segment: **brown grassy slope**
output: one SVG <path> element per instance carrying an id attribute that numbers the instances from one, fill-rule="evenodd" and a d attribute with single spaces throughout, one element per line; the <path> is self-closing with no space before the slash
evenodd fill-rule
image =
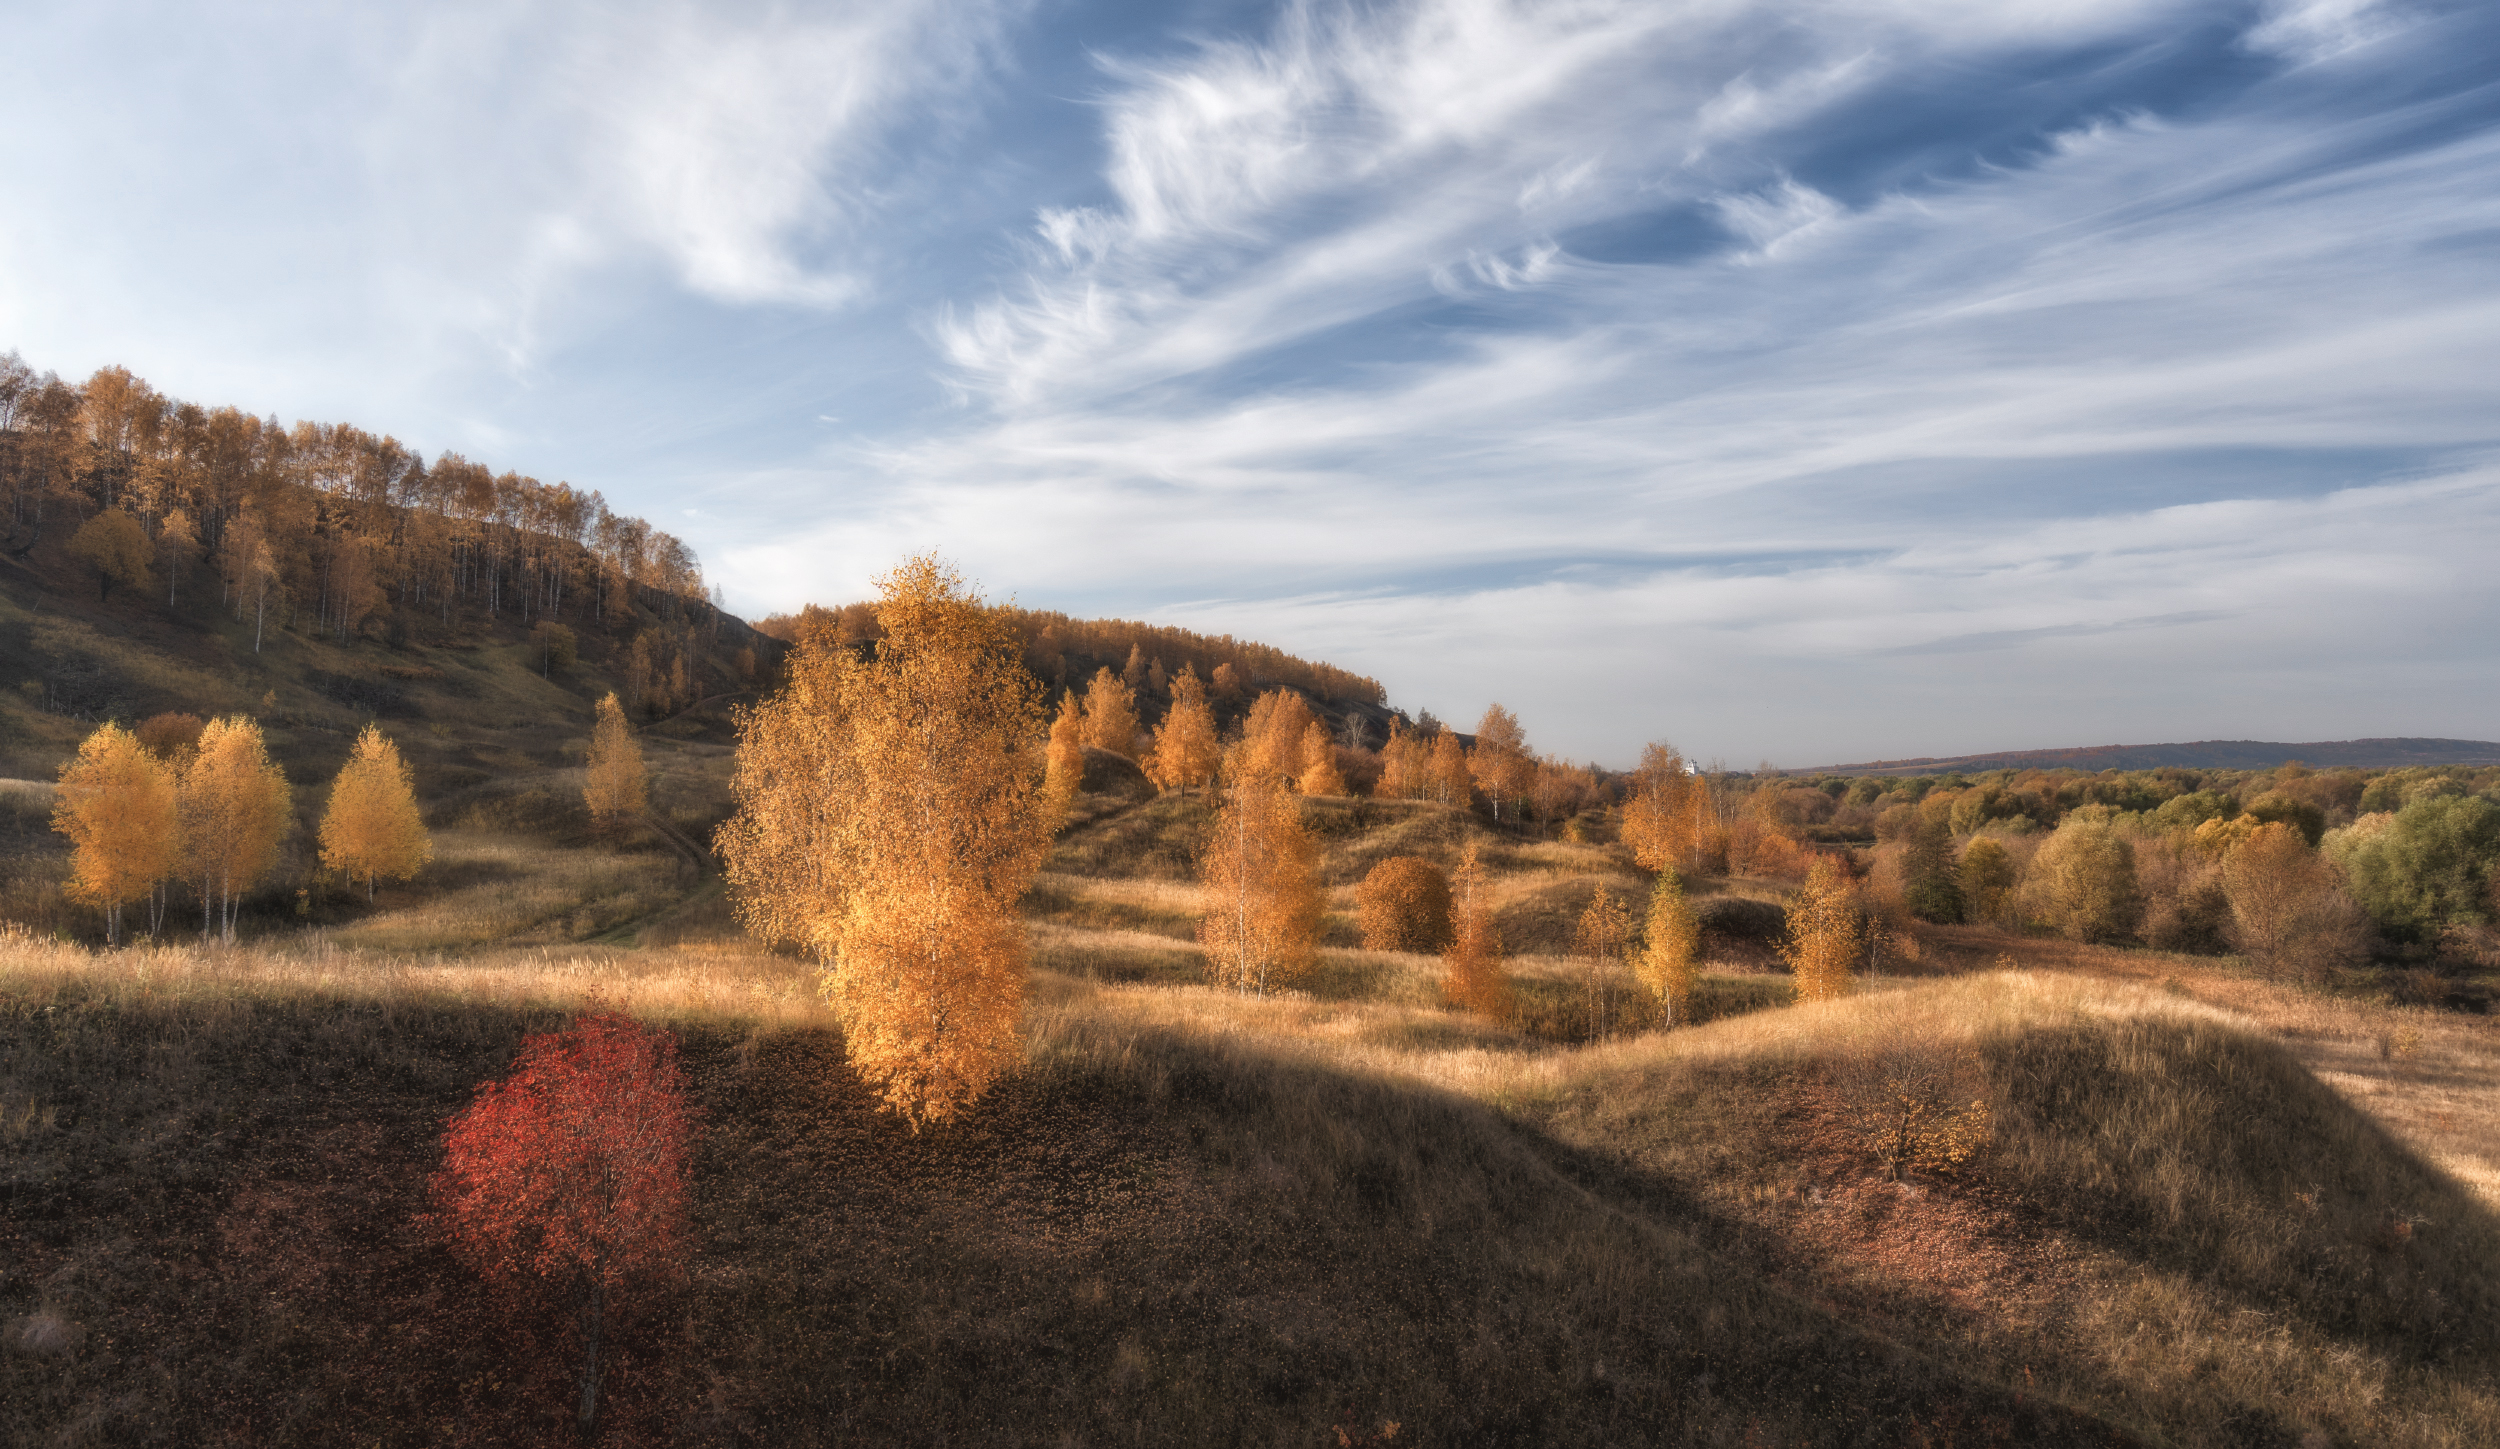
<path id="1" fill-rule="evenodd" d="M 1195 986 L 1113 988 L 1043 976 L 1028 1028 L 1033 1063 L 959 1130 L 912 1138 L 848 1078 L 798 963 L 722 952 L 505 953 L 437 966 L 350 955 L 79 954 L 17 941 L 6 960 L 11 1268 L 0 1301 L 16 1334 L 40 1318 L 76 1344 L 0 1358 L 12 1442 L 183 1441 L 523 1442 L 559 1434 L 554 1320 L 502 1313 L 408 1223 L 440 1121 L 549 1008 L 595 994 L 678 1024 L 709 1123 L 699 1166 L 702 1240 L 685 1293 L 629 1327 L 610 1442 L 1310 1442 L 1335 1426 L 1398 1418 L 1412 1442 L 2030 1443 L 2473 1442 L 2500 1420 L 2490 1385 L 2491 1221 L 2240 1025 L 2170 997 L 2011 977 L 1889 987 L 1857 1000 L 1566 1052 L 1415 1003 L 1240 997 Z M 1964 1066 L 2000 1106 L 1999 1148 L 1963 1181 L 1874 1182 L 1849 1112 L 1868 1064 L 1903 1046 Z"/>
<path id="2" fill-rule="evenodd" d="M 1460 1097 L 1101 1014 L 1091 988 L 1048 984 L 1031 1028 L 1034 1062 L 960 1130 L 915 1138 L 873 1108 L 824 1029 L 698 1013 L 679 1022 L 708 1126 L 699 1168 L 702 1245 L 683 1295 L 628 1326 L 608 1442 L 1309 1443 L 1335 1426 L 1398 1418 L 1412 1443 L 1901 1442 L 1920 1424 L 1986 1425 L 2027 1442 L 2125 1442 L 2122 1436 L 1967 1378 L 1912 1345 L 1862 1329 L 1702 1250 L 1691 1228 L 1593 1198 L 1498 1114 Z M 10 1145 L 6 1303 L 20 1347 L 0 1360 L 8 1442 L 527 1442 L 560 1436 L 561 1364 L 550 1319 L 503 1313 L 410 1224 L 439 1123 L 545 1013 L 491 994 L 465 1005 L 414 973 L 347 956 L 292 966 L 290 991 L 213 960 L 82 958 L 18 942 L 8 963 L 9 1098 L 45 1107 Z M 556 980 L 522 959 L 512 973 L 544 990 Z"/>

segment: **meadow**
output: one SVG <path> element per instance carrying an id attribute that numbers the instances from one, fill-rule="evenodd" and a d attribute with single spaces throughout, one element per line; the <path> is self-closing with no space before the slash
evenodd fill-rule
<path id="1" fill-rule="evenodd" d="M 2500 1438 L 2500 1042 L 2489 1019 L 2257 980 L 2242 963 L 1943 925 L 1844 1000 L 1798 1007 L 1759 940 L 1709 935 L 1696 1026 L 1651 1030 L 1620 967 L 1597 972 L 1569 953 L 1567 924 L 1593 889 L 1643 890 L 1617 848 L 1500 833 L 1466 811 L 1408 803 L 1318 802 L 1330 914 L 1316 971 L 1296 990 L 1255 997 L 1204 985 L 1185 859 L 1202 804 L 1108 796 L 1086 800 L 1030 897 L 1026 1063 L 963 1121 L 912 1134 L 850 1074 L 810 962 L 747 942 L 716 893 L 658 846 L 444 832 L 442 878 L 340 925 L 268 931 L 237 949 L 161 945 L 104 953 L 10 929 L 0 937 L 0 1141 L 7 1196 L 0 1423 L 8 1443 L 516 1443 L 570 1440 L 560 1316 L 476 1282 L 423 1221 L 443 1125 L 529 1034 L 601 1005 L 674 1030 L 701 1110 L 693 1251 L 682 1283 L 620 1330 L 602 1443 L 2477 1444 Z M 1387 853 L 1451 853 L 1473 838 L 1492 853 L 1522 1011 L 1495 1023 L 1442 1006 L 1436 957 L 1360 949 L 1349 886 Z M 1888 1105 L 1910 1088 L 1987 1107 L 1988 1144 L 1956 1171 L 1890 1173 L 1875 1146 Z M 1772 883 L 1736 879 L 1704 894 L 1775 897 Z"/>

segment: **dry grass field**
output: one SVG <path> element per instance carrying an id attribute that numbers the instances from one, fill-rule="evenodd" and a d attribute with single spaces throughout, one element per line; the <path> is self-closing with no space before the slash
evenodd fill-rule
<path id="1" fill-rule="evenodd" d="M 2480 1444 L 2500 1441 L 2500 1039 L 2489 1020 L 2317 995 L 2248 979 L 2226 963 L 1942 928 L 1922 933 L 1918 958 L 1838 1003 L 1798 1008 L 1754 940 L 1711 938 L 1698 1027 L 1651 1031 L 1618 972 L 1592 1034 L 1588 968 L 1560 944 L 1591 888 L 1642 889 L 1609 849 L 1499 837 L 1454 811 L 1343 806 L 1327 837 L 1333 940 L 1300 990 L 1256 999 L 1204 986 L 1185 860 L 1198 803 L 1098 801 L 1081 814 L 1028 903 L 1034 963 L 1025 1067 L 958 1125 L 912 1136 L 848 1072 L 807 962 L 749 944 L 664 853 L 444 831 L 440 875 L 351 923 L 223 950 L 90 951 L 14 931 L 0 941 L 0 1439 L 11 1444 L 513 1444 L 570 1440 L 557 1325 L 478 1286 L 419 1222 L 443 1124 L 529 1033 L 597 1002 L 675 1029 L 705 1118 L 697 1168 L 697 1247 L 676 1295 L 623 1325 L 602 1443 L 1340 1444 L 1399 1425 L 1397 1444 Z M 1347 885 L 1386 854 L 1450 852 L 1474 832 L 1500 851 L 1501 915 L 1524 1010 L 1507 1024 L 1445 1010 L 1435 960 L 1352 945 Z M 1908 1082 L 1987 1108 L 1987 1144 L 1957 1170 L 1888 1174 L 1870 1144 Z"/>

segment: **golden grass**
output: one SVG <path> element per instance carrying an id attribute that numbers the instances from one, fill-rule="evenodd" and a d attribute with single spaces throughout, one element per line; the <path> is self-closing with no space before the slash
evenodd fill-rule
<path id="1" fill-rule="evenodd" d="M 329 933 L 334 945 L 383 951 L 438 951 L 508 943 L 551 943 L 581 940 L 653 913 L 677 898 L 683 888 L 676 859 L 655 853 L 557 846 L 514 836 L 469 830 L 444 830 L 434 833 L 435 859 L 417 885 L 415 902 L 377 913 Z"/>

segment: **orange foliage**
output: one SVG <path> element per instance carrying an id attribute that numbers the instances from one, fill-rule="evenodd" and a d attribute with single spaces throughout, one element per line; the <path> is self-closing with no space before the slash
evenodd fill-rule
<path id="1" fill-rule="evenodd" d="M 1221 748 L 1212 711 L 1194 671 L 1186 667 L 1171 683 L 1174 700 L 1155 736 L 1155 745 L 1145 766 L 1150 779 L 1164 789 L 1185 789 L 1212 782 L 1221 762 Z"/>
<path id="2" fill-rule="evenodd" d="M 1084 713 L 1084 742 L 1089 746 L 1127 757 L 1136 756 L 1140 729 L 1132 688 L 1105 666 L 1093 678 L 1086 695 Z"/>
<path id="3" fill-rule="evenodd" d="M 1831 860 L 1818 858 L 1811 868 L 1806 883 L 1787 909 L 1788 933 L 1780 951 L 1791 970 L 1799 1001 L 1835 1000 L 1850 990 L 1852 969 L 1863 945 L 1863 914 L 1855 886 Z"/>
<path id="4" fill-rule="evenodd" d="M 1205 907 L 1199 934 L 1213 979 L 1232 988 L 1260 992 L 1290 984 L 1308 970 L 1313 960 L 1322 907 L 1317 874 L 1317 844 L 1300 823 L 1298 804 L 1280 776 L 1264 772 L 1252 741 L 1234 744 L 1224 762 L 1229 794 L 1210 831 L 1200 861 Z"/>
<path id="5" fill-rule="evenodd" d="M 1438 952 L 1451 943 L 1452 896 L 1448 880 L 1437 866 L 1418 856 L 1389 857 L 1374 866 L 1357 888 L 1359 918 L 1366 949 L 1386 951 Z"/>
<path id="6" fill-rule="evenodd" d="M 647 774 L 639 747 L 633 737 L 617 695 L 611 691 L 598 704 L 593 736 L 586 760 L 585 802 L 595 825 L 604 832 L 616 832 L 627 822 L 641 817 L 647 810 Z"/>
<path id="7" fill-rule="evenodd" d="M 203 934 L 211 929 L 213 916 L 227 941 L 232 942 L 238 901 L 277 863 L 278 849 L 292 823 L 292 795 L 282 773 L 268 757 L 260 727 L 248 717 L 232 716 L 211 721 L 202 733 L 196 757 L 184 772 L 176 792 L 185 873 L 198 883 L 204 911 Z"/>
<path id="8" fill-rule="evenodd" d="M 1328 732 L 1316 719 L 1305 726 L 1300 744 L 1301 767 L 1298 772 L 1297 787 L 1300 793 L 1307 796 L 1341 797 L 1351 793 L 1337 765 L 1336 751 Z"/>
<path id="9" fill-rule="evenodd" d="M 1524 732 L 1516 716 L 1498 703 L 1489 706 L 1477 727 L 1475 747 L 1468 761 L 1474 784 L 1484 792 L 1492 804 L 1495 821 L 1504 820 L 1506 807 L 1515 818 L 1518 803 L 1526 796 L 1534 773 L 1534 760 L 1527 747 Z"/>
<path id="10" fill-rule="evenodd" d="M 1493 915 L 1490 884 L 1476 844 L 1470 842 L 1452 881 L 1452 941 L 1444 953 L 1444 999 L 1448 1004 L 1498 1021 L 1510 1019 L 1515 1009 L 1513 991 L 1502 962 L 1503 948 Z"/>
<path id="11" fill-rule="evenodd" d="M 117 724 L 109 722 L 88 735 L 76 756 L 61 768 L 53 815 L 54 827 L 69 839 L 72 846 L 70 895 L 104 908 L 107 944 L 119 944 L 122 906 L 146 896 L 174 869 L 178 838 L 175 783 L 171 770 Z"/>
<path id="12" fill-rule="evenodd" d="M 874 656 L 802 642 L 792 662 L 790 689 L 744 716 L 732 790 L 740 809 L 718 837 L 741 918 L 761 936 L 807 944 L 826 962 L 826 991 L 842 1023 L 850 1062 L 913 1127 L 959 1116 L 1022 1054 L 1017 1031 L 1026 979 L 1024 930 L 1015 909 L 1049 849 L 1049 803 L 1031 743 L 1040 730 L 1038 685 L 1024 668 L 1010 623 L 933 556 L 916 557 L 882 579 Z"/>
<path id="13" fill-rule="evenodd" d="M 1049 817 L 1055 824 L 1064 820 L 1069 806 L 1080 789 L 1084 773 L 1084 725 L 1082 709 L 1073 692 L 1062 696 L 1060 709 L 1051 726 L 1045 751 L 1045 792 Z"/>

